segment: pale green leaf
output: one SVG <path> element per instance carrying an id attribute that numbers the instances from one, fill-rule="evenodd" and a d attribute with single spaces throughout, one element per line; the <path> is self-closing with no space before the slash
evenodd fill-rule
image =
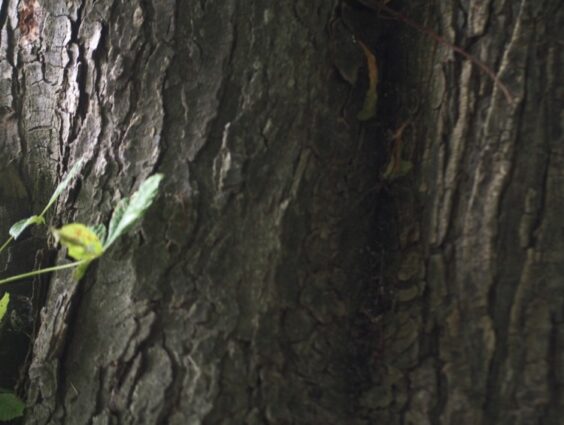
<path id="1" fill-rule="evenodd" d="M 9 230 L 9 234 L 15 239 L 17 239 L 25 229 L 31 225 L 36 224 L 45 224 L 45 221 L 43 217 L 38 215 L 33 215 L 33 216 L 20 220 L 11 226 Z"/>
<path id="2" fill-rule="evenodd" d="M 101 242 L 97 235 L 88 227 L 80 223 L 72 223 L 63 226 L 59 229 L 53 229 L 52 231 L 57 241 L 59 242 L 68 249 L 68 255 L 72 258 L 78 260 L 92 260 L 102 255 L 104 250 Z"/>
<path id="3" fill-rule="evenodd" d="M 107 235 L 107 231 L 105 225 L 101 223 L 98 224 L 93 226 L 91 226 L 91 230 L 95 233 L 99 240 L 103 243 L 105 240 Z"/>
<path id="4" fill-rule="evenodd" d="M 15 418 L 23 416 L 25 405 L 23 401 L 13 393 L 0 393 L 0 421 L 9 421 Z"/>
<path id="5" fill-rule="evenodd" d="M 51 207 L 63 191 L 64 191 L 71 181 L 78 173 L 81 169 L 85 161 L 83 157 L 77 161 L 69 171 L 65 178 L 59 183 L 52 195 L 48 203 L 41 214 L 44 215 L 47 210 Z"/>
<path id="6" fill-rule="evenodd" d="M 125 197 L 119 201 L 114 209 L 109 225 L 108 230 L 108 234 L 107 238 L 105 242 L 105 246 L 109 246 L 109 238 L 116 234 L 116 230 L 118 227 L 128 206 L 129 202 L 129 198 Z M 114 240 L 117 236 L 113 238 Z"/>
<path id="7" fill-rule="evenodd" d="M 6 292 L 2 298 L 0 300 L 0 321 L 2 320 L 7 311 L 7 308 L 9 303 L 10 297 L 9 293 Z"/>
<path id="8" fill-rule="evenodd" d="M 137 192 L 134 193 L 129 200 L 125 199 L 120 202 L 116 208 L 110 222 L 107 239 L 105 242 L 104 249 L 109 246 L 120 236 L 130 229 L 133 224 L 143 216 L 154 200 L 158 192 L 158 188 L 163 176 L 162 174 L 155 174 L 143 182 L 140 186 Z"/>

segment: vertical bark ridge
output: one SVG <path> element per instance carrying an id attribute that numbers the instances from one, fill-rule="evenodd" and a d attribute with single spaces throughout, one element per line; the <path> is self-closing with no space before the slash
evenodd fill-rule
<path id="1" fill-rule="evenodd" d="M 558 157 L 550 147 L 560 143 L 561 135 L 547 124 L 555 116 L 549 105 L 555 105 L 555 94 L 546 92 L 552 74 L 556 45 L 550 41 L 549 30 L 559 19 L 548 12 L 556 4 L 523 1 L 512 3 L 492 2 L 467 11 L 452 9 L 452 14 L 442 14 L 443 24 L 458 13 L 468 17 L 468 32 L 452 19 L 451 31 L 463 45 L 466 37 L 474 36 L 471 52 L 490 64 L 497 64 L 499 78 L 513 92 L 514 104 L 508 104 L 501 91 L 476 69 L 465 63 L 458 68 L 446 66 L 445 83 L 449 89 L 438 113 L 439 123 L 430 133 L 423 159 L 419 198 L 433 207 L 422 217 L 423 247 L 426 257 L 425 289 L 421 317 L 420 351 L 414 351 L 419 364 L 406 375 L 409 383 L 408 400 L 402 416 L 390 419 L 390 423 L 535 423 L 543 420 L 553 423 L 561 406 L 554 397 L 561 392 L 560 378 L 552 377 L 564 360 L 556 351 L 563 297 L 561 285 L 556 284 L 562 266 L 560 242 L 540 236 L 560 202 L 556 193 L 551 191 L 551 167 Z M 554 222 L 552 231 L 558 233 L 561 225 Z M 553 196 L 548 207 L 545 196 Z M 401 208 L 409 204 L 404 196 Z M 392 323 L 402 320 L 397 314 Z M 553 259 L 548 267 L 546 257 Z"/>

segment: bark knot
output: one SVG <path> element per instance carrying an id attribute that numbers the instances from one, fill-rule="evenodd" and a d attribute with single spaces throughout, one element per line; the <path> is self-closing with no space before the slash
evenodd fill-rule
<path id="1" fill-rule="evenodd" d="M 23 40 L 30 42 L 32 42 L 39 38 L 39 23 L 41 15 L 41 8 L 37 0 L 23 0 L 18 11 L 18 27 Z"/>

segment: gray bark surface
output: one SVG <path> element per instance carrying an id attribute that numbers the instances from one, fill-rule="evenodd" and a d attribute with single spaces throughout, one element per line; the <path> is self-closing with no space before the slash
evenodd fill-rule
<path id="1" fill-rule="evenodd" d="M 462 46 L 493 69 L 514 96 L 511 103 L 481 70 L 396 20 L 381 25 L 391 29 L 383 47 L 372 28 L 356 34 L 378 53 L 382 73 L 378 120 L 363 124 L 355 120 L 367 82 L 363 55 L 353 39 L 346 9 L 340 17 L 336 1 L 236 2 L 152 0 L 114 1 L 7 0 L 0 2 L 0 123 L 1 183 L 0 230 L 43 205 L 60 176 L 81 156 L 87 160 L 80 182 L 61 198 L 52 222 L 106 223 L 114 205 L 156 170 L 166 175 L 161 194 L 143 222 L 92 267 L 78 285 L 69 273 L 56 273 L 49 285 L 30 364 L 26 424 L 530 424 L 556 424 L 564 414 L 564 258 L 561 103 L 563 87 L 556 74 L 561 64 L 557 35 L 564 14 L 557 0 L 511 2 L 491 0 L 465 6 L 454 1 L 414 2 L 404 12 Z M 407 120 L 403 152 L 415 165 L 414 173 L 378 188 L 388 141 L 383 130 L 394 130 Z M 33 233 L 30 265 L 15 261 L 14 247 L 6 267 L 30 269 L 42 244 Z M 376 13 L 347 1 L 347 7 L 366 18 L 361 27 L 380 21 Z"/>
<path id="2" fill-rule="evenodd" d="M 362 197 L 378 176 L 367 172 L 358 137 L 359 123 L 347 123 L 342 114 L 351 88 L 338 79 L 330 60 L 331 54 L 326 29 L 336 6 L 327 2 L 241 5 L 237 2 L 110 1 L 84 2 L 45 1 L 33 7 L 37 29 L 19 30 L 16 2 L 3 3 L 5 64 L 11 76 L 6 85 L 18 127 L 13 137 L 30 183 L 43 178 L 49 187 L 79 156 L 87 159 L 81 184 L 59 203 L 58 221 L 106 222 L 116 201 L 130 193 L 143 178 L 158 170 L 166 174 L 162 195 L 137 232 L 117 244 L 78 285 L 69 274 L 59 273 L 52 279 L 29 371 L 30 385 L 26 423 L 96 423 L 150 424 L 342 422 L 351 416 L 349 321 L 362 281 L 353 265 L 367 243 L 371 214 Z"/>

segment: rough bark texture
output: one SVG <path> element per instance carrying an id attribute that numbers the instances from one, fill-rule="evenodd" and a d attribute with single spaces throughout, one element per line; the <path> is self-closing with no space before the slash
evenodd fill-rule
<path id="1" fill-rule="evenodd" d="M 556 78 L 561 65 L 556 37 L 563 13 L 558 1 L 413 2 L 405 12 L 437 30 L 492 67 L 514 95 L 511 104 L 479 69 L 401 23 L 388 21 L 386 47 L 377 46 L 376 30 L 352 29 L 382 58 L 380 124 L 356 122 L 366 84 L 363 58 L 350 33 L 348 13 L 336 13 L 337 1 L 270 2 L 141 0 L 117 1 L 4 0 L 0 4 L 0 95 L 2 172 L 2 202 L 0 229 L 41 206 L 57 180 L 79 156 L 88 159 L 80 183 L 61 199 L 54 222 L 75 220 L 88 223 L 107 221 L 114 204 L 156 170 L 167 174 L 161 196 L 141 225 L 92 267 L 79 285 L 62 272 L 51 279 L 30 365 L 27 424 L 372 424 L 556 424 L 564 414 L 564 300 L 563 177 L 564 158 L 560 111 L 563 86 Z M 384 159 L 374 153 L 375 145 L 386 146 L 382 128 L 395 129 L 408 119 L 403 151 L 415 165 L 415 172 L 378 194 L 379 169 Z M 360 8 L 366 18 L 359 28 L 379 21 L 376 13 Z M 8 267 L 31 266 L 10 259 Z M 28 237 L 34 251 L 42 245 Z"/>
<path id="2" fill-rule="evenodd" d="M 403 94 L 414 86 L 421 99 L 406 141 L 419 154 L 414 156 L 419 168 L 411 185 L 399 186 L 396 194 L 401 264 L 397 273 L 396 307 L 385 316 L 385 335 L 391 335 L 379 370 L 381 383 L 372 396 L 382 404 L 382 424 L 558 424 L 564 416 L 564 291 L 563 186 L 562 79 L 557 77 L 562 65 L 558 36 L 564 13 L 559 1 L 523 1 L 514 1 L 436 2 L 436 8 L 412 9 L 411 16 L 430 16 L 447 39 L 453 40 L 495 70 L 514 98 L 511 104 L 485 73 L 442 46 L 435 46 L 426 39 L 410 46 L 399 74 L 404 75 Z M 399 100 L 409 106 L 408 97 Z"/>
<path id="3" fill-rule="evenodd" d="M 50 184 L 81 155 L 88 160 L 80 187 L 60 203 L 59 219 L 91 223 L 107 220 L 114 202 L 131 192 L 139 181 L 158 169 L 167 175 L 163 194 L 137 234 L 121 242 L 77 285 L 68 275 L 58 274 L 51 283 L 30 368 L 29 412 L 25 423 L 158 423 L 181 424 L 212 423 L 341 423 L 351 416 L 349 320 L 363 281 L 353 266 L 368 237 L 371 215 L 363 205 L 364 195 L 375 182 L 376 173 L 362 172 L 369 163 L 360 148 L 359 124 L 342 116 L 351 88 L 340 80 L 331 63 L 330 42 L 326 30 L 336 5 L 322 1 L 288 4 L 221 2 L 127 1 L 78 2 L 48 1 L 33 5 L 34 16 L 24 21 L 34 28 L 19 29 L 16 2 L 3 3 L 5 64 L 10 74 L 6 87 L 15 99 L 6 105 L 16 113 L 14 141 L 30 186 L 39 176 Z M 348 34 L 349 48 L 356 48 Z"/>

